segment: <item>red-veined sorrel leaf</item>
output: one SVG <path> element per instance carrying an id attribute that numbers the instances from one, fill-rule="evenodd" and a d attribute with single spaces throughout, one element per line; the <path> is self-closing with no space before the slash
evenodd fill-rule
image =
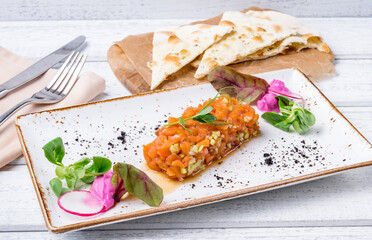
<path id="1" fill-rule="evenodd" d="M 118 171 L 118 164 L 115 164 L 113 168 L 113 175 L 111 179 L 111 182 L 115 189 L 113 197 L 116 202 L 120 202 L 121 197 L 128 191 L 125 189 L 123 180 L 120 175 Z"/>
<path id="2" fill-rule="evenodd" d="M 249 104 L 263 97 L 268 90 L 270 85 L 263 79 L 249 75 L 243 74 L 236 71 L 228 67 L 221 66 L 214 68 L 208 76 L 208 79 L 216 90 L 218 91 L 223 88 L 231 86 L 235 88 L 227 88 L 223 91 L 231 96 L 243 101 Z"/>
<path id="3" fill-rule="evenodd" d="M 114 199 L 119 199 L 126 191 L 140 199 L 146 203 L 151 206 L 159 206 L 163 199 L 163 190 L 154 182 L 143 172 L 132 165 L 124 163 L 116 163 L 113 168 L 114 173 L 112 179 L 112 183 L 115 189 Z"/>

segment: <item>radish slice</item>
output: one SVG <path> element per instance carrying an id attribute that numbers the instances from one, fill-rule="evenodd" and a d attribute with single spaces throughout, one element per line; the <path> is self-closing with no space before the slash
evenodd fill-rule
<path id="1" fill-rule="evenodd" d="M 90 191 L 80 190 L 73 191 L 67 192 L 60 196 L 58 200 L 58 204 L 60 208 L 69 213 L 75 215 L 87 217 L 88 216 L 92 216 L 101 213 L 105 211 L 105 207 L 101 201 L 93 196 Z"/>

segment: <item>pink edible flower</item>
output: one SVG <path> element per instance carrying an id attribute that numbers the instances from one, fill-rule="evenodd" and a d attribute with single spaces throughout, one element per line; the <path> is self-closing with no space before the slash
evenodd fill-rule
<path id="1" fill-rule="evenodd" d="M 257 102 L 257 108 L 262 112 L 270 112 L 275 111 L 279 113 L 280 113 L 278 102 L 278 100 L 276 99 L 274 94 L 270 92 L 268 92 L 259 100 Z"/>
<path id="2" fill-rule="evenodd" d="M 270 91 L 277 94 L 278 95 L 289 95 L 293 93 L 287 88 L 285 86 L 284 82 L 275 79 L 270 83 L 270 87 L 267 89 Z"/>
<path id="3" fill-rule="evenodd" d="M 260 100 L 257 101 L 257 109 L 263 112 L 270 112 L 274 111 L 280 113 L 279 105 L 278 104 L 278 100 L 274 97 L 277 95 L 282 95 L 287 96 L 292 94 L 282 81 L 274 79 L 270 84 L 270 88 L 269 86 L 268 91 Z"/>
<path id="4" fill-rule="evenodd" d="M 96 178 L 93 183 L 90 191 L 92 195 L 93 196 L 99 200 L 105 207 L 105 211 L 106 211 L 112 207 L 115 203 L 115 201 L 113 197 L 115 190 L 111 182 L 111 179 L 113 175 L 113 170 L 110 170 L 103 175 Z"/>

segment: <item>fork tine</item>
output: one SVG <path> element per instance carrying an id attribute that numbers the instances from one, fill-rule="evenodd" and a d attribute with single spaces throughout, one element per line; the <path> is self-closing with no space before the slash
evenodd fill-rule
<path id="1" fill-rule="evenodd" d="M 73 51 L 68 57 L 56 74 L 51 81 L 50 81 L 46 87 L 46 90 L 48 90 L 57 82 L 58 78 L 59 78 L 66 67 L 68 63 L 72 57 L 75 53 L 75 51 Z"/>
<path id="2" fill-rule="evenodd" d="M 67 95 L 72 88 L 76 82 L 79 76 L 81 70 L 84 65 L 87 58 L 87 55 L 83 54 L 81 60 L 79 61 L 77 66 L 72 75 L 70 80 L 65 88 L 62 93 L 62 95 Z"/>
<path id="3" fill-rule="evenodd" d="M 71 61 L 69 62 L 67 66 L 63 71 L 51 88 L 47 89 L 48 91 L 55 92 L 59 87 L 63 81 L 73 65 L 76 59 L 79 55 L 81 53 L 77 52 L 76 52 L 74 56 L 73 56 Z"/>
<path id="4" fill-rule="evenodd" d="M 58 94 L 58 95 L 62 94 L 63 91 L 69 82 L 73 73 L 78 65 L 80 61 L 83 56 L 83 54 L 80 54 L 77 58 L 75 62 L 71 63 L 72 65 L 68 72 L 66 76 L 58 87 L 55 91 L 54 93 Z"/>
<path id="5" fill-rule="evenodd" d="M 81 54 L 78 58 L 79 52 L 73 58 L 68 67 L 66 68 L 70 59 L 74 55 L 72 54 L 70 55 L 61 68 L 51 82 L 43 89 L 35 93 L 32 97 L 22 101 L 6 112 L 2 115 L 0 115 L 0 126 L 12 115 L 21 108 L 31 103 L 53 103 L 61 101 L 70 91 L 76 82 L 82 68 L 85 63 L 87 57 L 85 54 Z"/>

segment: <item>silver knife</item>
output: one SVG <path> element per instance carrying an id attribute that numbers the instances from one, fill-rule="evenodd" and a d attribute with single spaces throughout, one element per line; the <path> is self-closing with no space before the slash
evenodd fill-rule
<path id="1" fill-rule="evenodd" d="M 35 63 L 31 66 L 6 82 L 0 85 L 0 99 L 13 90 L 31 81 L 44 73 L 49 69 L 65 58 L 74 50 L 82 45 L 85 41 L 85 36 L 79 36 L 73 40 L 57 50 Z"/>

